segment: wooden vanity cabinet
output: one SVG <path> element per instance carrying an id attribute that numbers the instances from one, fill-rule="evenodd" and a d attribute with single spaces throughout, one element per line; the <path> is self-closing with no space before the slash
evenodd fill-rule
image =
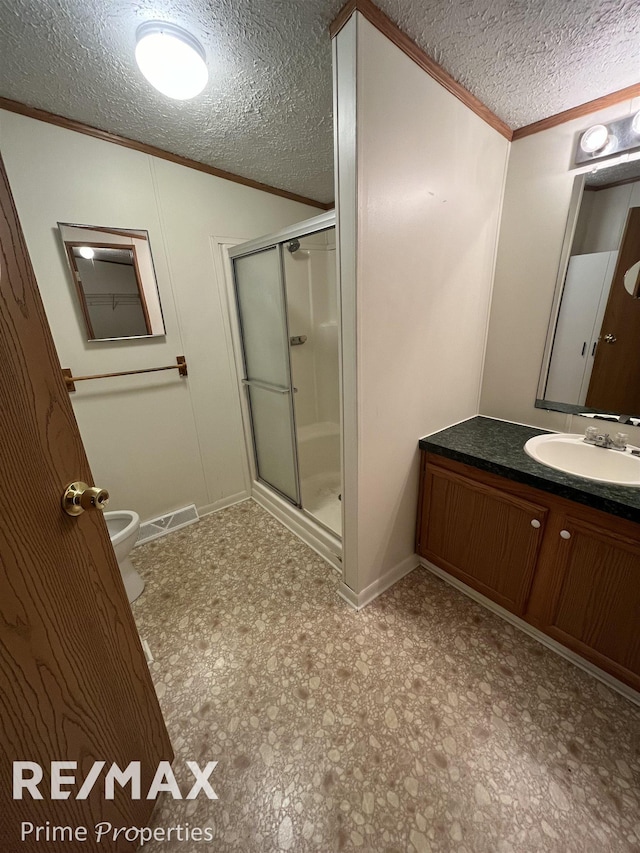
<path id="1" fill-rule="evenodd" d="M 422 491 L 422 518 L 420 523 L 418 553 L 507 609 L 519 615 L 523 613 L 530 590 L 548 510 L 541 504 L 495 488 L 485 483 L 439 465 L 428 464 L 424 473 Z"/>
<path id="2" fill-rule="evenodd" d="M 610 673 L 640 690 L 640 531 L 626 528 L 630 523 L 599 512 L 604 518 L 594 520 L 590 512 L 586 512 L 559 510 L 550 529 L 549 545 L 537 568 L 534 585 L 525 618 L 556 640 Z"/>
<path id="3" fill-rule="evenodd" d="M 422 463 L 416 551 L 425 558 L 615 677 L 640 691 L 640 525 L 422 450 Z"/>

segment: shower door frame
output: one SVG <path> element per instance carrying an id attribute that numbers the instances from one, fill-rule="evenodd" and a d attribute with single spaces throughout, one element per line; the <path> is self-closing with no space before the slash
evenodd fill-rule
<path id="1" fill-rule="evenodd" d="M 234 276 L 234 259 L 265 249 L 276 247 L 291 240 L 337 227 L 336 212 L 332 210 L 257 239 L 240 242 L 220 238 L 217 242 L 222 252 L 223 264 L 227 272 L 227 295 L 230 317 L 230 329 L 235 359 L 249 469 L 250 488 L 253 497 L 281 520 L 323 557 L 337 570 L 342 573 L 342 556 L 344 533 L 344 510 L 342 537 L 338 535 L 320 522 L 301 505 L 296 505 L 269 484 L 258 477 L 250 406 L 246 389 L 242 381 L 245 376 L 244 350 L 237 301 L 237 294 Z M 342 399 L 342 349 L 339 334 L 339 370 L 340 396 Z M 298 443 L 297 427 L 294 432 L 297 476 L 299 481 L 300 471 L 297 463 Z M 276 506 L 271 496 L 287 506 Z M 295 418 L 295 403 L 292 396 L 292 400 Z M 337 305 L 340 312 L 340 298 Z M 344 479 L 344 470 L 340 475 Z M 342 414 L 340 420 L 342 430 Z"/>
<path id="2" fill-rule="evenodd" d="M 251 254 L 257 251 L 275 247 L 292 239 L 323 231 L 336 226 L 336 213 L 332 210 L 318 216 L 285 228 L 280 231 L 255 239 L 240 243 L 228 250 L 229 258 L 233 260 L 244 255 Z"/>
<path id="3" fill-rule="evenodd" d="M 293 379 L 291 365 L 289 338 L 289 327 L 286 296 L 286 289 L 282 248 L 282 241 L 248 249 L 246 244 L 240 244 L 245 246 L 245 251 L 230 253 L 236 311 L 240 336 L 240 343 L 244 376 L 240 380 L 245 389 L 247 406 L 250 420 L 249 424 L 253 453 L 255 479 L 265 485 L 298 509 L 303 509 L 298 454 L 297 426 L 296 422 Z M 239 293 L 237 284 L 235 260 L 260 253 L 275 248 L 278 253 L 278 276 L 283 308 L 283 323 L 286 336 L 288 388 L 280 388 L 264 382 L 248 379 L 248 374 L 245 339 Z M 260 476 L 258 454 L 255 431 L 255 423 L 249 389 L 253 386 L 272 393 L 287 394 L 289 398 L 289 410 L 295 480 L 296 499 L 294 499 Z"/>

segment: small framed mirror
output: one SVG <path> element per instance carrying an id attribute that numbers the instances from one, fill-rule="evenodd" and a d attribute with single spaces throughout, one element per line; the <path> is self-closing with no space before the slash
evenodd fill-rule
<path id="1" fill-rule="evenodd" d="M 64 223 L 58 223 L 65 253 L 77 292 L 85 324 L 88 341 L 117 340 L 161 336 L 165 334 L 164 322 L 149 240 L 148 231 Z"/>

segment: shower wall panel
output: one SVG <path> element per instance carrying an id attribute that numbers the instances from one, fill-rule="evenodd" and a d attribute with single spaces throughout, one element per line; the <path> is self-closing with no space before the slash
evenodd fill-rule
<path id="1" fill-rule="evenodd" d="M 299 239 L 300 247 L 294 252 L 284 251 L 284 262 L 290 337 L 305 336 L 305 343 L 291 345 L 290 350 L 297 432 L 299 469 L 303 508 L 336 533 L 341 531 L 340 417 L 335 234 L 334 228 Z"/>

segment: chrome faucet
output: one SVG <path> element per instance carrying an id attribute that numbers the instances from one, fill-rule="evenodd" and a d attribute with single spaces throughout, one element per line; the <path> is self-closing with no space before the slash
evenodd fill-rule
<path id="1" fill-rule="evenodd" d="M 608 433 L 599 434 L 595 437 L 594 442 L 595 446 L 602 447 L 608 449 L 612 448 L 614 446 L 613 442 Z"/>
<path id="2" fill-rule="evenodd" d="M 589 444 L 606 449 L 618 450 L 624 452 L 627 448 L 628 435 L 624 433 L 617 433 L 612 440 L 609 433 L 598 433 L 597 427 L 589 427 L 585 432 L 584 441 Z"/>

